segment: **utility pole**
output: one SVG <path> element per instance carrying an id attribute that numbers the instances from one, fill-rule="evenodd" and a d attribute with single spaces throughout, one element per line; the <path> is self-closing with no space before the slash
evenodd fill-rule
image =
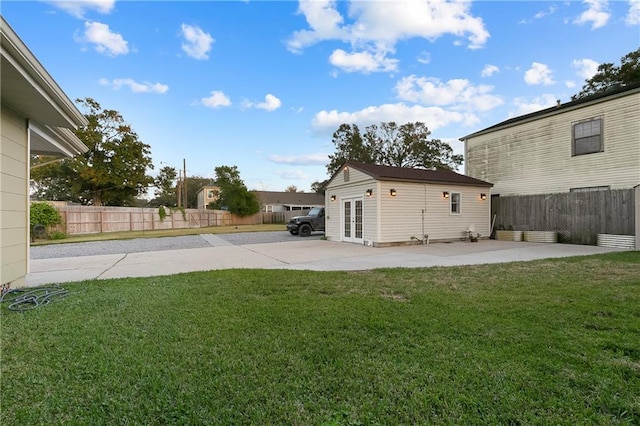
<path id="1" fill-rule="evenodd" d="M 186 163 L 186 159 L 183 158 L 183 170 L 184 176 L 183 183 L 184 187 L 183 191 L 184 195 L 183 194 L 184 200 L 184 209 L 188 208 L 188 195 L 187 178 Z"/>
<path id="2" fill-rule="evenodd" d="M 182 184 L 182 173 L 180 170 L 177 178 L 176 189 L 177 203 L 177 207 L 181 207 L 182 198 L 181 194 Z"/>

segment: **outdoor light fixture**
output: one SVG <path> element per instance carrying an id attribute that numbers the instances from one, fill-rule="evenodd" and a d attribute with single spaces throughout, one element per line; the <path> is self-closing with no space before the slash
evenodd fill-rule
<path id="1" fill-rule="evenodd" d="M 443 194 L 443 198 L 449 198 L 449 192 L 445 191 L 441 194 Z"/>
<path id="2" fill-rule="evenodd" d="M 397 189 L 392 189 L 394 188 L 390 189 L 390 196 L 395 197 L 397 193 L 396 190 Z"/>
<path id="3" fill-rule="evenodd" d="M 367 189 L 366 192 L 367 197 L 371 197 L 373 193 L 373 190 L 371 189 Z"/>
<path id="4" fill-rule="evenodd" d="M 482 200 L 486 200 L 487 197 L 485 193 L 481 193 L 480 195 L 480 199 Z"/>
<path id="5" fill-rule="evenodd" d="M 331 195 L 330 199 L 332 200 L 330 201 L 335 201 L 336 199 L 336 195 Z"/>

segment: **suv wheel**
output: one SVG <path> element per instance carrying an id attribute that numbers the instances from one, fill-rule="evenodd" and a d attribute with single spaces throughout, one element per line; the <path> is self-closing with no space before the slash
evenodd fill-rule
<path id="1" fill-rule="evenodd" d="M 307 237 L 311 235 L 311 228 L 310 226 L 305 224 L 306 225 L 301 225 L 299 229 L 299 235 L 302 237 Z"/>

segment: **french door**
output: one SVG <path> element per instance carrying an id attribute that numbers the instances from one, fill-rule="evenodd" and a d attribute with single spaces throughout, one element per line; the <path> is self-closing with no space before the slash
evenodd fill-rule
<path id="1" fill-rule="evenodd" d="M 363 197 L 356 197 L 342 199 L 342 241 L 357 243 L 363 243 Z"/>

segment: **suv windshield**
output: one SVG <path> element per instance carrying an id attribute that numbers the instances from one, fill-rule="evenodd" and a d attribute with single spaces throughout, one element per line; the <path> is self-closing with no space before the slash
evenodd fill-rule
<path id="1" fill-rule="evenodd" d="M 320 213 L 322 209 L 317 207 L 311 209 L 308 215 L 311 216 L 319 216 Z"/>

